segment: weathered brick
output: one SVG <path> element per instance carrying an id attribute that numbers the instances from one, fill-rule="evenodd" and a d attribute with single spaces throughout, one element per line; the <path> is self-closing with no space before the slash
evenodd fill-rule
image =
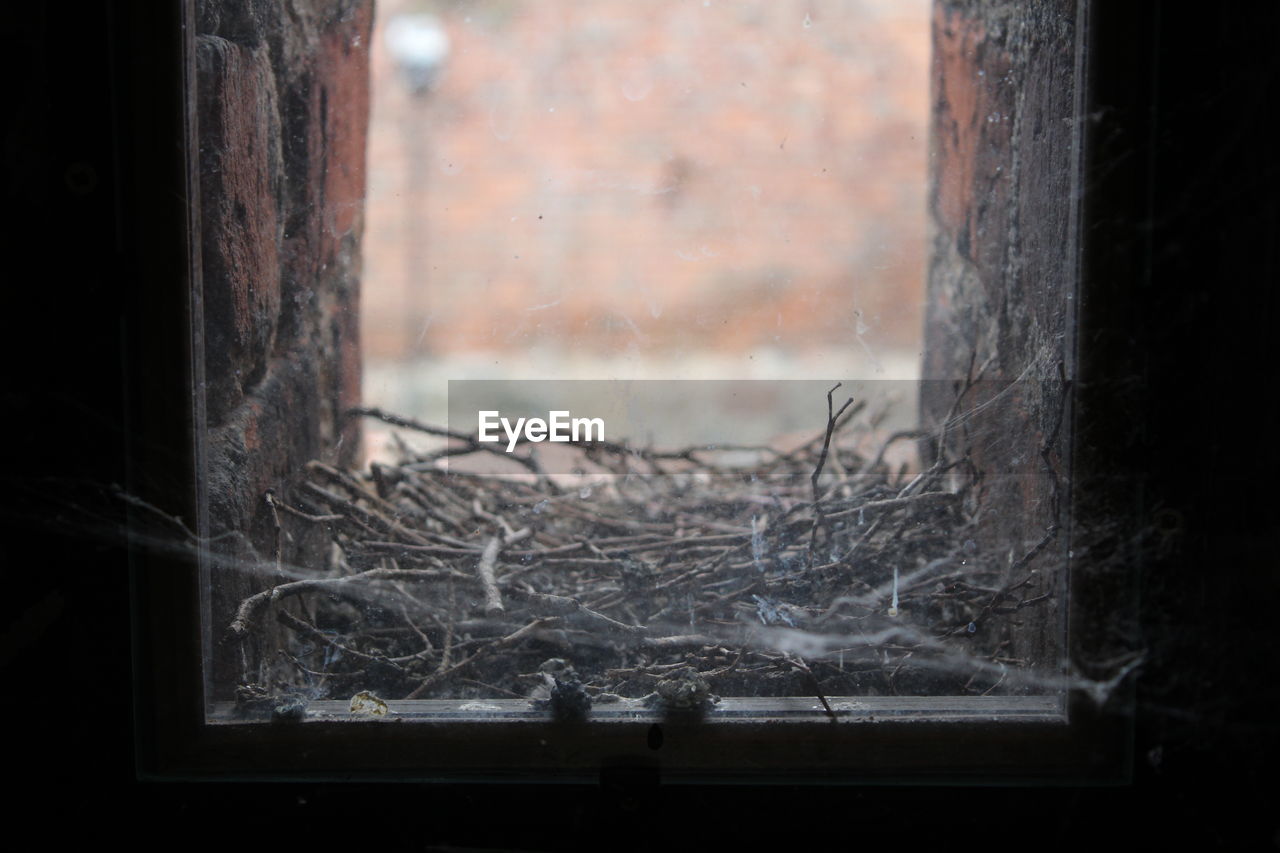
<path id="1" fill-rule="evenodd" d="M 280 308 L 280 176 L 279 125 L 272 72 L 265 48 L 248 49 L 216 37 L 203 35 L 198 42 L 199 125 L 201 137 L 202 254 L 209 420 L 220 423 L 261 375 L 273 341 Z"/>
<path id="2" fill-rule="evenodd" d="M 360 364 L 357 313 L 368 96 L 367 44 L 372 17 L 372 0 L 335 0 L 299 6 L 279 0 L 200 3 L 199 69 L 206 383 L 209 418 L 206 481 L 212 533 L 223 534 L 211 592 L 215 686 L 224 693 L 243 679 L 266 680 L 277 661 L 254 647 L 235 648 L 219 642 L 240 600 L 285 578 L 291 565 L 314 565 L 325 557 L 323 535 L 294 518 L 274 514 L 264 498 L 268 491 L 287 499 L 294 479 L 312 458 L 350 466 L 359 455 L 359 424 L 344 415 L 359 399 Z M 268 646 L 280 628 L 265 627 Z"/>
<path id="3" fill-rule="evenodd" d="M 951 435 L 951 454 L 965 456 L 975 496 L 982 502 L 982 522 L 974 537 L 1024 574 L 1032 568 L 1042 571 L 1037 591 L 1057 593 L 1013 633 L 1014 656 L 1052 662 L 1060 651 L 1066 572 L 1068 469 L 1066 448 L 1070 446 L 1069 378 L 1073 376 L 1077 238 L 1073 216 L 1079 148 L 1075 141 L 1080 75 L 1076 64 L 1075 1 L 1029 4 L 992 0 L 969 4 L 945 0 L 934 4 L 934 91 L 930 207 L 934 229 L 928 288 L 924 376 L 922 407 L 925 423 L 937 426 L 947 417 L 961 382 L 973 371 L 984 379 L 964 399 L 965 426 Z M 1051 543 L 1029 564 L 1018 563 L 1042 538 L 1056 530 Z"/>
<path id="4" fill-rule="evenodd" d="M 306 37 L 306 50 L 299 49 L 297 37 L 289 43 L 288 61 L 280 71 L 282 135 L 286 175 L 288 212 L 285 224 L 286 275 L 283 281 L 282 333 L 289 341 L 321 324 L 316 289 L 322 281 L 342 281 L 345 288 L 355 287 L 359 274 L 358 241 L 349 239 L 362 233 L 365 186 L 365 142 L 368 127 L 369 85 L 368 46 L 372 24 L 373 3 L 322 4 L 307 11 L 297 35 Z"/>
<path id="5" fill-rule="evenodd" d="M 928 2 L 877 0 L 842 9 L 791 0 L 757 4 L 691 4 L 675 0 L 594 0 L 571 13 L 557 3 L 514 4 L 500 13 L 466 5 L 437 8 L 453 47 L 435 89 L 414 98 L 385 50 L 375 50 L 364 314 L 368 357 L 396 359 L 424 350 L 442 355 L 477 350 L 517 352 L 539 345 L 603 354 L 631 348 L 663 355 L 695 349 L 742 353 L 762 348 L 848 347 L 861 354 L 860 334 L 871 349 L 917 349 L 921 326 L 925 238 L 924 182 L 928 104 Z M 381 2 L 379 23 L 418 7 L 408 0 Z"/>
<path id="6" fill-rule="evenodd" d="M 209 431 L 207 445 L 209 459 L 207 489 L 211 521 L 217 534 L 237 534 L 220 540 L 217 551 L 223 561 L 216 566 L 211 579 L 212 626 L 215 643 L 214 682 L 222 688 L 239 683 L 244 677 L 260 678 L 260 668 L 274 664 L 252 654 L 242 659 L 235 648 L 220 643 L 240 601 L 267 586 L 288 580 L 291 566 L 314 565 L 326 555 L 322 533 L 288 514 L 280 514 L 281 531 L 265 497 L 268 492 L 289 500 L 292 482 L 308 461 L 316 458 L 337 461 L 330 442 L 322 440 L 322 422 L 333 419 L 334 406 L 326 379 L 335 367 L 300 352 L 294 358 L 275 358 L 259 383 L 247 395 L 225 423 Z M 267 637 L 274 634 L 273 626 L 267 626 Z M 240 671 L 247 661 L 250 673 Z"/>

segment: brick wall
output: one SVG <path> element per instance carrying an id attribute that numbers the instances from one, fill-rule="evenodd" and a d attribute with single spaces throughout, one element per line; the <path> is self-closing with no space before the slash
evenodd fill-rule
<path id="1" fill-rule="evenodd" d="M 475 350 L 509 352 L 568 344 L 595 355 L 622 350 L 669 355 L 691 349 L 739 352 L 760 348 L 846 347 L 860 356 L 859 337 L 872 346 L 918 348 L 922 317 L 925 233 L 925 167 L 928 106 L 928 3 L 923 0 L 783 0 L 755 3 L 595 0 L 589 3 L 419 2 L 380 2 L 373 58 L 374 87 L 363 322 L 367 354 L 380 359 Z M 435 89 L 414 99 L 384 47 L 384 25 L 398 13 L 428 9 L 437 15 L 452 48 Z"/>
<path id="2" fill-rule="evenodd" d="M 260 676 L 255 649 L 230 649 L 221 636 L 239 599 L 281 579 L 286 566 L 318 560 L 322 542 L 285 517 L 281 530 L 263 496 L 270 490 L 286 495 L 290 477 L 312 458 L 347 464 L 356 460 L 359 427 L 342 414 L 359 400 L 358 303 L 368 97 L 368 52 L 373 0 L 338 0 L 300 5 L 274 0 L 200 2 L 197 44 L 205 379 L 208 430 L 206 487 L 211 530 L 216 534 L 234 530 L 241 535 L 222 540 L 225 562 L 216 569 L 212 586 L 214 683 L 224 686 Z"/>

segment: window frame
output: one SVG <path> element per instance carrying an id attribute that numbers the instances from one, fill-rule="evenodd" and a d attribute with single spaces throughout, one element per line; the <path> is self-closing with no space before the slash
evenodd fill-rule
<path id="1" fill-rule="evenodd" d="M 592 781 L 608 766 L 660 767 L 670 781 L 788 782 L 834 778 L 847 783 L 902 781 L 957 784 L 979 781 L 1000 784 L 1117 782 L 1126 778 L 1132 733 L 1128 715 L 1113 712 L 1132 703 L 1132 685 L 1123 682 L 1103 709 L 1080 690 L 1071 690 L 1058 706 L 1017 713 L 999 703 L 924 702 L 914 715 L 891 714 L 892 700 L 870 702 L 860 725 L 833 724 L 817 711 L 807 720 L 760 712 L 735 723 L 661 721 L 651 713 L 568 726 L 537 718 L 463 723 L 432 702 L 411 703 L 400 720 L 340 721 L 320 715 L 301 724 L 241 724 L 206 720 L 203 648 L 210 638 L 198 615 L 208 611 L 208 560 L 138 547 L 131 552 L 135 598 L 135 652 L 139 773 L 147 778 L 241 778 L 521 780 Z M 198 204 L 191 203 L 198 180 L 195 152 L 194 2 L 154 10 L 135 8 L 128 41 L 145 60 L 133 66 L 130 81 L 136 107 L 131 114 L 139 140 L 137 227 L 162 249 L 146 259 L 132 344 L 135 364 L 165 365 L 130 390 L 129 402 L 137 434 L 129 461 L 140 496 L 182 518 L 202 519 L 207 512 L 198 498 L 202 453 L 194 425 L 202 422 L 199 348 L 201 323 Z M 1095 236 L 1082 247 L 1080 339 L 1089 338 L 1089 301 L 1119 262 L 1097 248 L 1103 243 L 1091 227 L 1117 200 L 1091 185 L 1081 213 L 1085 231 Z M 1072 587 L 1068 628 L 1073 660 L 1090 660 L 1091 638 L 1102 635 L 1114 602 L 1081 595 Z M 1088 0 L 1079 0 L 1090 36 L 1088 82 L 1104 74 L 1116 45 L 1097 39 L 1099 19 Z M 1110 482 L 1075 491 L 1071 517 L 1101 490 L 1122 503 L 1132 500 L 1131 484 Z M 1093 468 L 1089 440 L 1101 434 L 1077 417 L 1073 451 L 1075 471 Z M 1076 388 L 1076 404 L 1095 419 L 1118 410 L 1108 393 Z M 1095 127 L 1080 129 L 1086 177 L 1093 147 L 1104 147 Z M 1082 377 L 1100 369 L 1101 354 L 1082 358 Z M 662 748 L 651 748 L 653 726 L 662 726 Z M 141 202 L 161 197 L 180 200 L 165 206 Z M 147 73 L 155 68 L 180 69 L 179 75 Z M 179 472 L 163 480 L 146 474 L 160 471 Z M 1107 317 L 1105 303 L 1093 302 L 1098 317 Z M 777 701 L 779 708 L 813 700 Z"/>

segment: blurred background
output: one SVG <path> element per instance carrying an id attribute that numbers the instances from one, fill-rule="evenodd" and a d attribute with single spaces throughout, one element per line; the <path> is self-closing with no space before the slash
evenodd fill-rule
<path id="1" fill-rule="evenodd" d="M 417 417 L 442 420 L 448 378 L 917 379 L 923 316 L 929 41 L 928 0 L 556 0 L 381 0 L 374 36 L 373 87 L 362 301 L 365 401 Z"/>

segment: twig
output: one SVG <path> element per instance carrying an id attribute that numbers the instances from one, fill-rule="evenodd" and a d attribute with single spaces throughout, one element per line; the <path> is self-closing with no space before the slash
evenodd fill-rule
<path id="1" fill-rule="evenodd" d="M 354 575 L 335 578 L 318 578 L 295 581 L 275 586 L 250 596 L 242 601 L 229 628 L 232 635 L 237 638 L 245 637 L 258 611 L 271 602 L 309 592 L 324 590 L 342 592 L 346 588 L 362 583 L 379 580 L 401 580 L 414 581 L 448 579 L 467 576 L 452 571 L 444 572 L 429 570 L 395 569 L 378 568 Z"/>
<path id="2" fill-rule="evenodd" d="M 495 581 L 494 567 L 502 540 L 494 535 L 487 543 L 480 559 L 477 570 L 482 584 L 485 597 L 485 604 L 484 611 L 486 615 L 493 616 L 506 611 Z"/>
<path id="3" fill-rule="evenodd" d="M 818 530 L 824 523 L 821 501 L 822 497 L 819 491 L 818 483 L 827 459 L 832 437 L 839 417 L 853 402 L 852 396 L 843 404 L 838 412 L 833 413 L 833 394 L 843 383 L 838 383 L 827 392 L 828 418 L 823 443 L 817 463 L 811 477 L 814 516 L 810 535 L 808 561 L 812 563 L 812 555 L 815 549 Z"/>
<path id="4" fill-rule="evenodd" d="M 424 678 L 421 682 L 406 698 L 411 700 L 419 698 L 424 693 L 447 678 L 474 664 L 479 660 L 498 651 L 516 644 L 523 640 L 526 636 L 542 628 L 557 624 L 559 620 L 554 617 L 536 619 L 507 636 L 492 642 L 451 667 Z"/>
<path id="5" fill-rule="evenodd" d="M 310 639 L 336 649 L 346 655 L 363 660 L 389 662 L 386 658 L 368 654 L 346 646 L 333 639 L 309 623 L 285 611 L 277 611 L 276 619 L 282 624 Z"/>
<path id="6" fill-rule="evenodd" d="M 825 696 L 816 676 L 802 658 L 793 658 L 784 655 L 785 660 L 805 674 L 809 679 L 816 695 L 824 708 L 824 712 L 832 723 L 838 723 L 838 718 Z"/>

